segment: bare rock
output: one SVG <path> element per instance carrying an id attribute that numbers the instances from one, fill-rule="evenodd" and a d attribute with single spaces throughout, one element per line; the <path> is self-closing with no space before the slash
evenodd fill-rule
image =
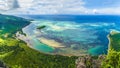
<path id="1" fill-rule="evenodd" d="M 101 55 L 97 57 L 99 58 L 96 58 L 96 59 L 89 55 L 85 55 L 87 56 L 82 56 L 77 59 L 76 62 L 76 67 L 79 68 L 100 68 L 101 66 L 102 61 L 105 59 L 105 56 Z"/>

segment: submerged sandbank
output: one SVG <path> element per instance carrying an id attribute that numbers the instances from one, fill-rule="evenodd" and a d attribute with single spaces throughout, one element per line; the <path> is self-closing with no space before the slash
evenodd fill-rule
<path id="1" fill-rule="evenodd" d="M 47 38 L 42 37 L 38 39 L 41 40 L 39 41 L 49 46 L 56 48 L 61 48 L 66 46 L 63 46 L 63 44 L 51 39 L 47 39 Z"/>

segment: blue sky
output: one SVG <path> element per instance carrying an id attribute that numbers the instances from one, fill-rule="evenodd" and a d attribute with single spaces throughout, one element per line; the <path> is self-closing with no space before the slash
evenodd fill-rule
<path id="1" fill-rule="evenodd" d="M 0 11 L 1 13 L 14 14 L 120 14 L 120 0 L 0 0 Z M 17 7 L 14 6 L 18 5 L 17 6 Z"/>
<path id="2" fill-rule="evenodd" d="M 109 7 L 107 8 L 112 7 L 119 7 L 120 5 L 120 0 L 84 0 L 85 4 L 86 2 L 85 7 L 90 8 L 106 8 Z"/>

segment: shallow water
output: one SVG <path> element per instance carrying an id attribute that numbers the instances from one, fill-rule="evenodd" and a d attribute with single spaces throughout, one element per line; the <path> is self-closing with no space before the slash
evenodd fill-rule
<path id="1" fill-rule="evenodd" d="M 63 19 L 64 20 L 51 20 L 43 19 L 45 20 L 38 19 L 34 21 L 33 20 L 31 24 L 24 28 L 23 27 L 23 32 L 27 34 L 27 38 L 28 36 L 32 42 L 31 46 L 35 49 L 39 50 L 40 51 L 48 53 L 61 54 L 77 55 L 86 54 L 96 55 L 105 54 L 107 53 L 108 43 L 107 35 L 108 35 L 111 30 L 120 30 L 118 23 L 116 23 L 116 20 L 111 22 L 110 21 L 106 21 L 107 20 L 106 18 L 105 23 L 103 20 L 97 21 L 92 20 L 85 22 L 87 21 L 81 22 L 83 21 L 71 21 L 67 20 L 67 21 Z M 39 30 L 36 28 L 43 25 L 44 25 L 46 26 L 47 27 L 41 30 Z M 89 18 L 85 19 L 87 18 L 83 19 L 81 20 L 86 20 Z M 51 46 L 52 43 L 55 46 Z M 65 47 L 60 47 L 60 46 L 64 46 Z M 42 40 L 40 42 L 40 39 L 42 39 Z M 47 42 L 45 41 L 48 40 Z M 41 42 L 42 41 L 43 41 L 43 43 Z M 42 38 L 44 38 L 43 40 Z M 100 18 L 101 20 L 101 17 Z"/>
<path id="2" fill-rule="evenodd" d="M 110 23 L 110 24 L 105 23 L 101 25 L 100 23 L 91 23 L 93 24 L 86 23 L 82 23 L 68 22 L 54 21 L 50 21 L 40 20 L 38 21 L 33 21 L 33 23 L 23 29 L 23 32 L 27 34 L 27 36 L 31 38 L 33 44 L 32 44 L 34 48 L 43 52 L 49 52 L 47 53 L 51 52 L 55 53 L 60 52 L 58 53 L 62 52 L 61 53 L 65 51 L 66 51 L 68 55 L 70 53 L 65 50 L 62 51 L 62 48 L 57 48 L 51 47 L 41 43 L 39 39 L 39 38 L 43 37 L 50 40 L 54 40 L 58 42 L 63 44 L 64 47 L 65 45 L 65 49 L 69 48 L 73 50 L 74 52 L 75 50 L 77 55 L 78 53 L 82 52 L 79 50 L 81 50 L 85 50 L 85 54 L 87 50 L 87 53 L 97 55 L 97 54 L 101 54 L 106 53 L 106 50 L 108 46 L 107 43 L 108 43 L 107 36 L 107 35 L 111 29 L 115 29 L 115 25 L 114 23 Z M 45 28 L 41 30 L 35 29 L 39 26 L 43 26 L 41 25 L 46 25 L 46 28 Z M 114 28 L 108 28 L 112 26 Z M 72 52 L 71 50 L 70 52 Z M 77 51 L 80 51 L 80 52 L 79 52 Z"/>

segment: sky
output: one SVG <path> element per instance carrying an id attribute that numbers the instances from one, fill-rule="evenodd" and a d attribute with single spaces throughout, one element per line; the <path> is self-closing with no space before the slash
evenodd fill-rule
<path id="1" fill-rule="evenodd" d="M 120 14 L 120 0 L 0 0 L 0 13 L 7 14 Z"/>

